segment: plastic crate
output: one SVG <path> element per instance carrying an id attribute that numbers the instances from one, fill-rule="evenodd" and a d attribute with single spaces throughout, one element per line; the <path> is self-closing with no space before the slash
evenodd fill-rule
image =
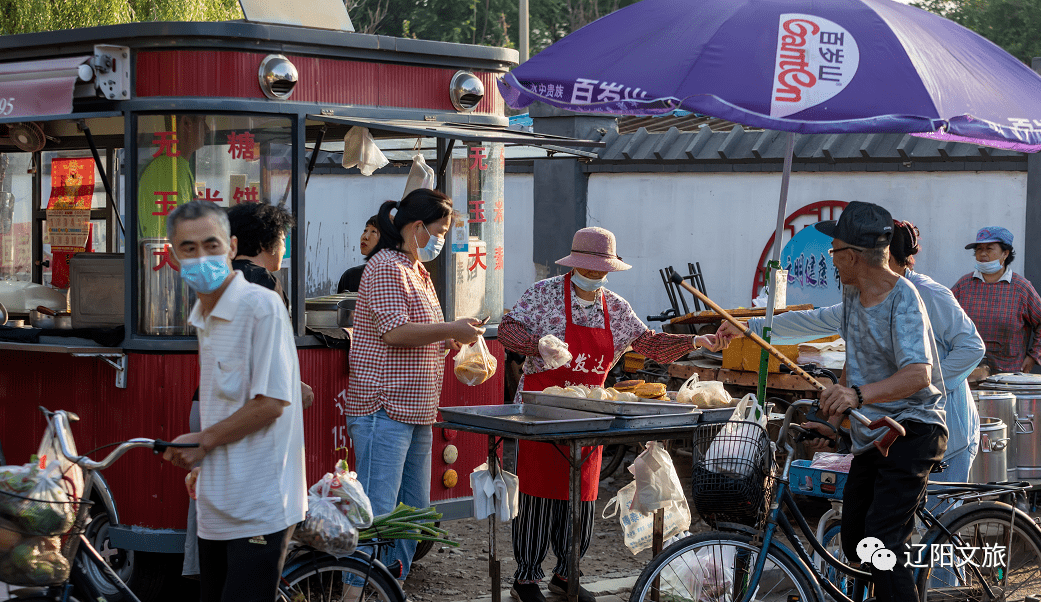
<path id="1" fill-rule="evenodd" d="M 792 493 L 831 499 L 842 499 L 843 491 L 848 474 L 840 471 L 811 468 L 811 460 L 794 460 L 789 472 L 789 482 Z"/>

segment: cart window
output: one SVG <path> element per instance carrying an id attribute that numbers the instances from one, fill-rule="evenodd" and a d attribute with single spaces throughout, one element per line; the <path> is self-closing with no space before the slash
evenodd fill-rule
<path id="1" fill-rule="evenodd" d="M 0 276 L 3 280 L 32 281 L 32 241 L 33 175 L 30 171 L 33 165 L 31 153 L 0 153 Z"/>
<path id="2" fill-rule="evenodd" d="M 281 203 L 293 212 L 291 194 L 292 155 L 291 148 L 292 124 L 290 119 L 240 115 L 142 115 L 137 118 L 137 234 L 139 265 L 139 314 L 138 333 L 155 335 L 184 335 L 190 333 L 187 319 L 194 297 L 168 261 L 169 253 L 165 219 L 176 206 L 193 199 L 205 199 L 224 207 L 251 202 Z M 288 291 L 291 284 L 287 261 L 279 275 Z"/>
<path id="3" fill-rule="evenodd" d="M 453 180 L 452 193 L 456 214 L 451 235 L 451 248 L 454 267 L 454 306 L 448 312 L 455 318 L 467 316 L 483 318 L 490 315 L 492 323 L 500 321 L 503 313 L 504 266 L 505 262 L 504 233 L 506 218 L 504 191 L 504 145 L 500 143 L 476 143 L 465 146 L 466 158 L 453 160 Z"/>

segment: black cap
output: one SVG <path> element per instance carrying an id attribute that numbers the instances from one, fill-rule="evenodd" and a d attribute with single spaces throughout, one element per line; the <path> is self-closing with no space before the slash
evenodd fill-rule
<path id="1" fill-rule="evenodd" d="M 890 213 L 882 207 L 871 203 L 852 201 L 845 208 L 837 221 L 833 220 L 821 222 L 815 224 L 816 229 L 826 235 L 840 240 L 850 245 L 865 248 L 876 248 L 885 247 L 890 244 L 893 234 L 893 220 Z"/>

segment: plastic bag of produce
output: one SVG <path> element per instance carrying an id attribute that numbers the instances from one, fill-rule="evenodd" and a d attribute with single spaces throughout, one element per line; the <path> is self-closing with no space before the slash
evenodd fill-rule
<path id="1" fill-rule="evenodd" d="M 71 503 L 69 496 L 61 485 L 62 478 L 60 464 L 54 460 L 44 469 L 39 469 L 35 464 L 27 464 L 19 471 L 15 470 L 6 473 L 9 477 L 0 482 L 0 486 L 5 492 L 0 493 L 1 513 L 14 523 L 17 528 L 24 533 L 43 536 L 64 534 L 71 528 L 75 517 L 75 505 Z"/>
<path id="2" fill-rule="evenodd" d="M 69 577 L 70 565 L 68 561 L 60 552 L 60 539 L 56 537 L 26 537 L 6 551 L 0 551 L 0 581 L 11 585 L 26 586 L 44 586 L 60 583 Z"/>
<path id="3" fill-rule="evenodd" d="M 355 550 L 358 540 L 358 532 L 347 517 L 338 507 L 337 501 L 341 498 L 330 495 L 330 483 L 324 480 L 318 482 L 321 486 L 321 494 L 308 493 L 308 510 L 304 520 L 294 530 L 293 538 L 298 542 L 334 556 L 347 556 Z"/>
<path id="4" fill-rule="evenodd" d="M 328 495 L 337 498 L 336 504 L 340 510 L 357 529 L 363 529 L 368 527 L 372 524 L 373 516 L 371 503 L 357 477 L 356 473 L 349 470 L 345 459 L 337 462 L 334 473 L 327 473 L 309 489 L 309 494 L 320 496 L 328 485 Z"/>
<path id="5" fill-rule="evenodd" d="M 456 376 L 459 381 L 469 386 L 475 386 L 484 382 L 494 375 L 497 367 L 497 361 L 488 348 L 483 336 L 477 339 L 473 344 L 463 345 L 454 358 L 455 365 L 454 370 Z"/>

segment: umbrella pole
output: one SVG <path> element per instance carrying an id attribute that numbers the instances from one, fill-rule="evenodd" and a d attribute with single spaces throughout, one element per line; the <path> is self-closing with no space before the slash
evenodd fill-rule
<path id="1" fill-rule="evenodd" d="M 774 313 L 774 307 L 776 295 L 775 276 L 776 271 L 780 269 L 779 259 L 781 250 L 788 193 L 794 150 L 795 138 L 796 134 L 789 131 L 786 135 L 786 148 L 783 167 L 778 212 L 774 240 L 774 244 L 766 275 L 766 280 L 768 288 L 768 301 L 762 338 L 769 343 L 771 339 L 771 335 Z M 768 374 L 769 353 L 764 349 L 761 353 L 757 394 L 761 407 L 765 408 L 766 389 Z"/>

